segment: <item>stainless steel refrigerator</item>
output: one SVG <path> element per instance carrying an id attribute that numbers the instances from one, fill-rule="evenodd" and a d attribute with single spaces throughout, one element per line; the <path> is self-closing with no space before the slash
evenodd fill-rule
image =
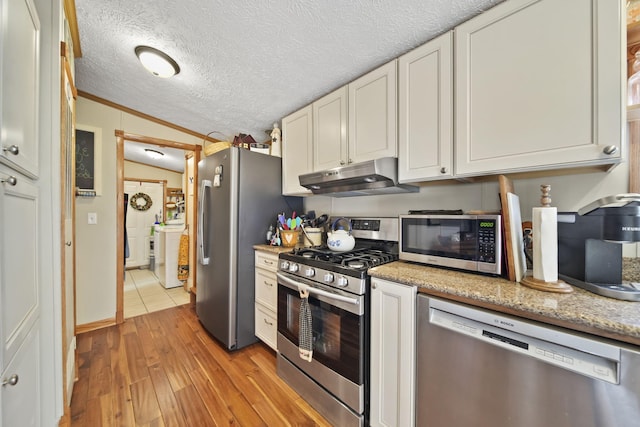
<path id="1" fill-rule="evenodd" d="M 278 212 L 284 212 L 289 216 L 293 210 L 301 212 L 301 199 L 296 197 L 285 197 L 281 195 L 281 158 L 234 147 L 230 147 L 205 158 L 198 163 L 198 252 L 196 289 L 196 313 L 205 329 L 229 350 L 235 350 L 256 342 L 254 322 L 254 244 L 266 243 L 266 233 L 270 225 L 276 223 Z"/>

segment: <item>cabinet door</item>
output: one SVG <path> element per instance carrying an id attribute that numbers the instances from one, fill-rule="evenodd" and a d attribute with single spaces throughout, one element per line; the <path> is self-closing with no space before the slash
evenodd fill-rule
<path id="1" fill-rule="evenodd" d="M 345 164 L 347 160 L 347 87 L 345 86 L 327 95 L 313 103 L 313 124 L 314 170 L 319 171 L 340 166 Z"/>
<path id="2" fill-rule="evenodd" d="M 14 186 L 7 182 L 0 184 L 0 240 L 3 246 L 0 256 L 0 323 L 2 330 L 2 350 L 0 354 L 2 365 L 12 359 L 28 332 L 38 320 L 40 314 L 39 291 L 37 272 L 39 267 L 37 242 L 39 241 L 38 224 L 38 189 L 28 179 L 5 168 L 0 168 L 0 178 L 7 179 L 10 175 L 16 179 Z"/>
<path id="3" fill-rule="evenodd" d="M 355 163 L 385 157 L 397 157 L 397 59 L 359 78 L 348 85 L 349 131 L 348 139 L 349 143 L 347 163 Z"/>
<path id="4" fill-rule="evenodd" d="M 622 24 L 622 2 L 606 0 L 512 0 L 499 5 L 457 27 L 455 31 L 456 93 L 456 175 L 477 175 L 496 172 L 547 169 L 595 164 L 610 164 L 620 161 L 623 113 Z"/>
<path id="5" fill-rule="evenodd" d="M 35 6 L 31 0 L 5 0 L 0 4 L 2 21 L 1 30 L 1 90 L 2 95 L 0 131 L 0 162 L 11 166 L 32 178 L 38 177 L 38 109 L 40 25 Z"/>
<path id="6" fill-rule="evenodd" d="M 417 288 L 374 278 L 372 282 L 371 303 L 371 349 L 370 353 L 371 373 L 371 393 L 370 426 L 415 426 L 415 350 L 416 300 Z"/>
<path id="7" fill-rule="evenodd" d="M 13 426 L 30 427 L 37 427 L 41 426 L 40 400 L 41 396 L 40 389 L 40 346 L 39 325 L 35 324 L 22 343 L 15 356 L 4 371 L 0 371 L 2 381 L 16 380 L 15 384 L 11 382 L 0 387 L 0 401 L 1 405 L 0 418 L 0 426 L 7 427 Z"/>
<path id="8" fill-rule="evenodd" d="M 282 153 L 283 195 L 292 195 L 311 194 L 310 190 L 300 186 L 298 176 L 302 174 L 311 173 L 313 169 L 312 156 L 312 105 L 308 106 L 286 117 L 282 121 L 283 145 Z"/>
<path id="9" fill-rule="evenodd" d="M 448 32 L 399 58 L 398 64 L 399 72 L 399 140 L 398 173 L 400 182 L 412 182 L 451 177 L 453 173 L 452 155 L 453 143 L 452 99 L 453 95 L 452 32 Z"/>

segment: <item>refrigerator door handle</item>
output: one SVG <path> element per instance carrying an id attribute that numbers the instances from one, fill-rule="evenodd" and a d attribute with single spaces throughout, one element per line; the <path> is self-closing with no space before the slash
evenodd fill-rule
<path id="1" fill-rule="evenodd" d="M 212 184 L 211 180 L 202 180 L 201 187 L 201 194 L 199 206 L 199 217 L 198 221 L 199 225 L 198 230 L 198 235 L 200 262 L 203 265 L 208 265 L 210 261 L 208 251 L 205 251 L 204 231 L 205 227 L 207 227 L 205 215 L 205 208 L 204 210 L 206 196 L 208 193 L 206 190 L 207 187 L 211 188 Z"/>

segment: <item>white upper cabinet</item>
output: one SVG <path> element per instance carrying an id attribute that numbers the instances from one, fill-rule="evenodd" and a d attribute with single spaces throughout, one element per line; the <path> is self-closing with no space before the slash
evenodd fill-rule
<path id="1" fill-rule="evenodd" d="M 347 135 L 347 85 L 317 100 L 313 104 L 313 124 L 314 170 L 318 171 L 333 168 L 345 164 L 348 158 Z"/>
<path id="2" fill-rule="evenodd" d="M 308 106 L 282 119 L 282 193 L 285 195 L 300 195 L 311 194 L 310 190 L 300 186 L 298 176 L 313 171 L 312 154 L 312 105 Z"/>
<path id="3" fill-rule="evenodd" d="M 397 59 L 386 64 L 359 78 L 348 85 L 348 103 L 349 115 L 348 152 L 347 163 L 356 163 L 386 157 L 397 157 Z"/>
<path id="4" fill-rule="evenodd" d="M 313 103 L 314 135 L 314 170 L 318 171 L 338 167 L 343 165 L 386 157 L 397 157 L 397 61 L 395 60 L 357 79 L 349 84 L 329 94 Z"/>
<path id="5" fill-rule="evenodd" d="M 6 164 L 32 178 L 38 178 L 38 124 L 40 25 L 35 6 L 31 0 L 2 1 L 0 16 L 2 20 L 1 31 L 1 84 L 0 93 L 2 93 L 0 132 L 0 163 Z"/>
<path id="6" fill-rule="evenodd" d="M 453 32 L 448 32 L 399 58 L 398 64 L 399 80 L 398 100 L 399 116 L 399 140 L 398 173 L 400 182 L 412 182 L 453 177 Z"/>
<path id="7" fill-rule="evenodd" d="M 608 0 L 509 0 L 458 26 L 455 31 L 455 59 L 456 175 L 463 176 L 615 163 L 621 160 L 623 91 L 622 26 L 623 2 Z"/>

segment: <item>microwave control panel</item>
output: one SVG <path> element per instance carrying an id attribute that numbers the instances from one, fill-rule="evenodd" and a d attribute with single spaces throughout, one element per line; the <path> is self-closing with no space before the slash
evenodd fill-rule
<path id="1" fill-rule="evenodd" d="M 492 263 L 496 262 L 497 253 L 496 246 L 500 242 L 497 241 L 498 235 L 497 237 L 496 227 L 499 226 L 498 221 L 491 219 L 478 219 L 477 222 L 478 248 L 478 261 Z"/>

